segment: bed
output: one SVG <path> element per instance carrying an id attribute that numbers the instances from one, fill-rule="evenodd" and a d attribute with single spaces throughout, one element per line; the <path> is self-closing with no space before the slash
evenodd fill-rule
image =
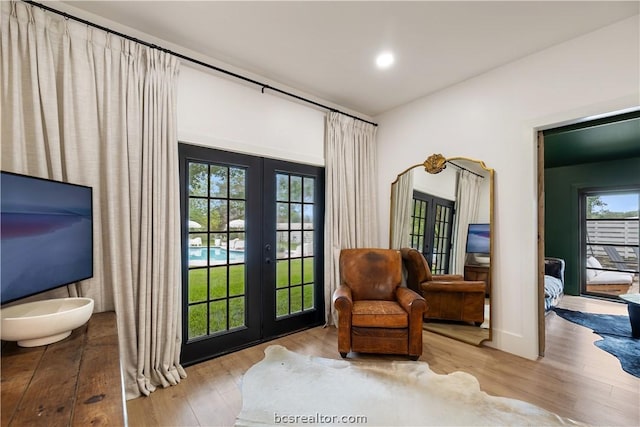
<path id="1" fill-rule="evenodd" d="M 545 257 L 545 264 L 544 288 L 545 298 L 545 312 L 547 312 L 558 304 L 563 295 L 564 285 L 564 277 L 565 263 L 563 259 L 550 257 Z"/>

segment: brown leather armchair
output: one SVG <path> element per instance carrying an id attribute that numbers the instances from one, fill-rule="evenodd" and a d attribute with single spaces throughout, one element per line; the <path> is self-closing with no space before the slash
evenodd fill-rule
<path id="1" fill-rule="evenodd" d="M 402 259 L 399 251 L 388 249 L 343 249 L 340 255 L 340 284 L 333 294 L 333 303 L 338 313 L 338 348 L 343 359 L 350 351 L 369 353 L 399 354 L 408 355 L 415 361 L 422 353 L 422 325 L 423 313 L 426 308 L 425 300 L 419 294 L 405 287 L 401 287 L 402 275 Z"/>
<path id="2" fill-rule="evenodd" d="M 484 323 L 485 285 L 484 281 L 465 281 L 462 275 L 432 275 L 427 262 L 422 254 L 414 248 L 401 248 L 401 253 L 404 265 L 407 271 L 407 286 L 422 295 L 427 303 L 427 308 L 424 314 L 424 320 L 447 320 L 472 322 L 478 325 Z"/>

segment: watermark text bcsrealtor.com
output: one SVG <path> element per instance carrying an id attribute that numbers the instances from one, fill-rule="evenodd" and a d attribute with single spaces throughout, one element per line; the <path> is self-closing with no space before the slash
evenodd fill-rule
<path id="1" fill-rule="evenodd" d="M 313 414 L 299 415 L 301 414 L 282 414 L 274 413 L 274 424 L 309 424 L 332 425 L 337 425 L 341 424 L 346 425 L 358 425 L 367 424 L 368 421 L 366 416 L 360 415 L 330 415 L 317 413 Z"/>

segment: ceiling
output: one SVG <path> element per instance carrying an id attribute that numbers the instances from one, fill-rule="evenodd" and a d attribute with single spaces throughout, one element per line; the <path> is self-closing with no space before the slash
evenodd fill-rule
<path id="1" fill-rule="evenodd" d="M 544 161 L 545 168 L 556 167 L 640 157 L 640 111 L 628 113 L 549 130 L 544 132 Z"/>
<path id="2" fill-rule="evenodd" d="M 358 1 L 286 2 L 203 1 L 63 1 L 68 4 L 225 63 L 242 69 L 340 106 L 372 117 L 418 98 L 442 89 L 533 53 L 637 14 L 640 10 L 638 1 L 467 1 L 434 1 L 410 2 Z M 396 62 L 387 70 L 377 69 L 374 64 L 376 55 L 383 50 L 394 52 Z"/>

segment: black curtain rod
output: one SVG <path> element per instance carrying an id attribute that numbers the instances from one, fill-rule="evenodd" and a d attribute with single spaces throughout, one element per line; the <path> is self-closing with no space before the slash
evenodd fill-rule
<path id="1" fill-rule="evenodd" d="M 453 166 L 466 171 L 483 179 L 485 178 L 485 177 L 464 167 L 457 164 L 451 161 L 447 161 L 447 163 L 451 164 Z"/>
<path id="2" fill-rule="evenodd" d="M 272 91 L 313 105 L 330 111 L 339 113 L 352 118 L 372 125 L 378 127 L 377 123 L 372 122 L 303 97 L 283 90 L 261 82 L 204 62 L 136 38 L 86 20 L 67 13 L 30 0 L 20 0 L 31 5 L 62 16 L 66 19 L 70 19 L 140 44 L 172 55 L 179 58 L 219 72 L 261 87 L 262 94 L 266 88 Z"/>

